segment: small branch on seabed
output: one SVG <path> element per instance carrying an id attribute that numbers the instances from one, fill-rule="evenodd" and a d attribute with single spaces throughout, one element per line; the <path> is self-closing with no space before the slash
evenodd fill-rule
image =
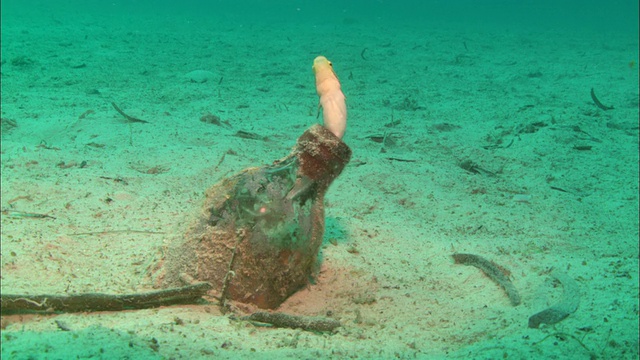
<path id="1" fill-rule="evenodd" d="M 131 123 L 135 122 L 140 123 L 149 123 L 148 121 L 136 118 L 128 115 L 115 104 L 115 102 L 112 102 L 111 104 L 117 112 L 123 116 L 127 121 Z"/>
<path id="2" fill-rule="evenodd" d="M 294 329 L 299 328 L 306 331 L 321 332 L 331 332 L 341 326 L 341 324 L 338 320 L 326 317 L 292 315 L 283 313 L 257 312 L 250 315 L 241 317 L 239 319 L 257 323 L 268 324 L 274 327 L 281 328 L 290 328 Z"/>
<path id="3" fill-rule="evenodd" d="M 44 219 L 46 218 L 51 219 L 56 219 L 55 217 L 45 214 L 35 213 L 25 212 L 10 210 L 2 210 L 2 214 L 8 216 L 12 218 L 23 218 Z"/>
<path id="4" fill-rule="evenodd" d="M 117 311 L 152 308 L 182 304 L 196 304 L 201 302 L 203 297 L 212 287 L 210 283 L 204 282 L 183 287 L 167 289 L 143 293 L 133 294 L 116 295 L 97 293 L 91 293 L 72 295 L 21 295 L 1 294 L 1 315 L 24 314 L 44 314 L 105 311 Z"/>
<path id="5" fill-rule="evenodd" d="M 102 231 L 92 232 L 72 233 L 67 235 L 72 236 L 85 236 L 98 235 L 117 234 L 126 233 L 131 234 L 129 233 L 148 234 L 165 234 L 165 232 L 160 232 L 144 230 L 123 229 L 121 230 L 108 230 Z"/>

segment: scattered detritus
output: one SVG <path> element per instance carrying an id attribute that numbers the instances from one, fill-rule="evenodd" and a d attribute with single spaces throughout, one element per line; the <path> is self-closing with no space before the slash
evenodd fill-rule
<path id="1" fill-rule="evenodd" d="M 603 110 L 611 110 L 615 108 L 612 106 L 607 106 L 601 103 L 597 97 L 596 96 L 593 88 L 591 88 L 590 94 L 592 99 L 596 106 Z"/>
<path id="2" fill-rule="evenodd" d="M 503 145 L 503 137 L 510 134 L 509 132 L 505 132 L 495 139 L 491 136 L 487 136 L 487 138 L 492 142 L 489 144 L 481 147 L 487 150 L 501 149 L 505 149 L 510 147 L 512 146 L 515 140 L 515 136 L 514 138 L 513 136 L 507 145 Z"/>
<path id="3" fill-rule="evenodd" d="M 368 60 L 365 57 L 364 53 L 365 55 L 365 53 L 368 49 L 369 48 L 365 48 L 361 51 L 360 56 L 363 60 Z"/>
<path id="4" fill-rule="evenodd" d="M 17 127 L 18 126 L 16 121 L 12 119 L 6 118 L 2 117 L 4 118 L 1 118 L 1 129 L 3 134 Z"/>
<path id="5" fill-rule="evenodd" d="M 88 164 L 87 164 L 86 160 L 79 163 L 75 161 L 68 161 L 70 162 L 61 161 L 56 164 L 56 168 L 57 167 L 61 169 L 80 168 L 86 168 Z"/>
<path id="6" fill-rule="evenodd" d="M 275 327 L 296 329 L 299 328 L 306 331 L 321 332 L 331 332 L 342 325 L 338 320 L 330 318 L 324 317 L 291 315 L 282 313 L 257 312 L 250 315 L 242 317 L 239 319 L 255 322 L 270 324 Z"/>
<path id="7" fill-rule="evenodd" d="M 377 143 L 381 143 L 383 142 L 385 137 L 384 135 L 380 135 L 376 134 L 377 135 L 370 135 L 363 137 L 366 139 L 368 139 L 372 141 Z"/>
<path id="8" fill-rule="evenodd" d="M 79 115 L 78 119 L 80 120 L 85 118 L 92 114 L 95 114 L 95 111 L 91 109 L 90 109 L 88 110 L 87 110 L 80 115 Z"/>
<path id="9" fill-rule="evenodd" d="M 226 157 L 226 155 L 239 155 L 232 149 L 228 149 L 225 153 L 224 152 L 218 162 L 214 168 L 214 171 L 217 171 L 224 161 Z"/>
<path id="10" fill-rule="evenodd" d="M 581 339 L 574 335 L 568 333 L 562 332 L 555 332 L 550 334 L 549 334 L 544 337 L 540 340 L 531 344 L 535 346 L 545 341 L 550 338 L 554 338 L 561 341 L 567 341 L 568 339 L 572 339 L 577 342 L 580 346 L 588 352 L 590 360 L 595 360 L 603 356 L 607 343 L 601 350 L 600 357 L 583 342 L 584 338 L 586 334 Z"/>
<path id="11" fill-rule="evenodd" d="M 516 135 L 526 134 L 530 134 L 538 132 L 541 129 L 548 126 L 544 121 L 537 121 L 533 122 L 524 124 L 521 124 L 515 128 L 515 131 Z"/>
<path id="12" fill-rule="evenodd" d="M 2 214 L 8 216 L 12 218 L 22 218 L 43 219 L 56 219 L 56 218 L 50 215 L 38 213 L 25 212 L 12 210 L 2 210 Z"/>
<path id="13" fill-rule="evenodd" d="M 168 172 L 171 168 L 161 165 L 156 165 L 151 167 L 140 162 L 136 162 L 130 164 L 129 168 L 143 174 L 156 175 Z"/>
<path id="14" fill-rule="evenodd" d="M 385 124 L 384 123 L 384 127 L 389 128 L 393 128 L 400 125 L 403 122 L 400 120 L 394 120 L 393 117 L 393 112 L 391 116 L 391 121 Z"/>
<path id="15" fill-rule="evenodd" d="M 513 284 L 507 276 L 508 271 L 501 266 L 480 256 L 472 254 L 456 253 L 452 255 L 452 256 L 456 264 L 461 264 L 473 266 L 481 270 L 492 280 L 503 288 L 507 294 L 512 305 L 517 307 L 521 302 L 521 297 Z"/>
<path id="16" fill-rule="evenodd" d="M 404 111 L 413 111 L 422 110 L 426 109 L 423 106 L 419 105 L 417 100 L 414 98 L 410 96 L 406 96 L 400 103 L 393 107 L 394 109 Z"/>
<path id="17" fill-rule="evenodd" d="M 496 176 L 496 173 L 492 172 L 481 167 L 476 163 L 469 159 L 467 159 L 458 163 L 458 166 L 469 173 L 476 174 L 484 175 L 494 177 Z"/>
<path id="18" fill-rule="evenodd" d="M 128 122 L 133 123 L 149 123 L 148 121 L 136 118 L 128 115 L 121 110 L 115 103 L 116 102 L 112 102 L 111 104 L 117 112 L 123 116 Z"/>
<path id="19" fill-rule="evenodd" d="M 230 123 L 227 121 L 222 121 L 220 117 L 216 115 L 209 113 L 207 113 L 200 118 L 200 121 L 205 123 L 223 127 L 231 127 Z"/>
<path id="20" fill-rule="evenodd" d="M 542 324 L 552 325 L 561 321 L 577 310 L 580 300 L 580 294 L 578 284 L 570 277 L 566 274 L 557 270 L 550 275 L 563 285 L 563 294 L 560 302 L 544 310 L 533 315 L 529 318 L 528 325 L 529 328 L 538 328 Z"/>
<path id="21" fill-rule="evenodd" d="M 463 127 L 454 124 L 443 122 L 445 123 L 437 123 L 431 126 L 430 128 L 436 131 L 441 132 L 449 132 L 457 130 L 462 128 Z"/>
<path id="22" fill-rule="evenodd" d="M 223 314 L 225 314 L 228 308 L 227 299 L 229 295 L 229 287 L 233 278 L 235 275 L 234 268 L 234 264 L 237 253 L 237 249 L 240 244 L 246 237 L 240 234 L 239 234 L 235 234 L 232 236 L 236 237 L 234 241 L 234 245 L 228 265 L 227 270 L 222 282 L 223 282 L 218 304 L 220 309 Z"/>
<path id="23" fill-rule="evenodd" d="M 413 159 L 400 158 L 396 157 L 387 157 L 386 159 L 391 161 L 404 162 L 417 162 L 417 160 Z"/>
<path id="24" fill-rule="evenodd" d="M 24 200 L 29 202 L 33 202 L 33 197 L 30 195 L 22 195 L 11 199 L 6 203 L 10 206 L 13 207 L 13 204 L 19 201 Z"/>
<path id="25" fill-rule="evenodd" d="M 148 230 L 123 229 L 121 230 L 109 230 L 90 232 L 70 233 L 69 236 L 86 236 L 101 235 L 99 236 L 110 234 L 165 234 L 165 232 L 152 231 Z"/>
<path id="26" fill-rule="evenodd" d="M 89 142 L 84 145 L 98 149 L 105 148 L 106 146 L 106 144 L 93 142 Z"/>
<path id="27" fill-rule="evenodd" d="M 41 149 L 52 150 L 56 151 L 60 151 L 61 149 L 61 148 L 53 146 L 48 145 L 45 140 L 42 140 L 39 145 L 36 146 L 36 148 Z"/>
<path id="28" fill-rule="evenodd" d="M 128 182 L 122 178 L 120 177 L 113 177 L 99 176 L 99 178 L 107 180 L 111 180 L 117 183 L 120 183 L 124 185 L 128 185 Z"/>
<path id="29" fill-rule="evenodd" d="M 14 66 L 19 67 L 27 67 L 35 64 L 36 62 L 32 59 L 26 56 L 22 55 L 21 55 L 11 59 L 10 63 Z"/>
<path id="30" fill-rule="evenodd" d="M 268 137 L 259 135 L 255 133 L 239 130 L 233 136 L 241 138 L 254 140 L 269 141 Z"/>

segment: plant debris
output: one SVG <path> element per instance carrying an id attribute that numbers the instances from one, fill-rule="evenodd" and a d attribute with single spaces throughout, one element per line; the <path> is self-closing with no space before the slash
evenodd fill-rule
<path id="1" fill-rule="evenodd" d="M 242 138 L 247 139 L 255 140 L 268 141 L 268 137 L 259 135 L 255 133 L 239 130 L 233 136 Z"/>
<path id="2" fill-rule="evenodd" d="M 41 314 L 62 313 L 108 311 L 118 311 L 136 309 L 143 309 L 180 304 L 192 304 L 200 302 L 202 297 L 211 289 L 210 283 L 199 283 L 179 288 L 163 289 L 163 290 L 134 294 L 115 295 L 99 293 L 91 293 L 67 295 L 23 295 L 1 294 L 1 315 L 37 313 Z"/>
<path id="3" fill-rule="evenodd" d="M 292 315 L 281 313 L 257 312 L 247 316 L 242 317 L 239 319 L 249 321 L 269 324 L 275 327 L 282 328 L 300 329 L 308 331 L 321 332 L 331 332 L 342 325 L 338 320 L 332 319 L 333 318 Z"/>
<path id="4" fill-rule="evenodd" d="M 133 123 L 149 123 L 148 121 L 136 118 L 128 115 L 121 110 L 115 103 L 116 102 L 112 102 L 111 104 L 117 112 L 123 116 L 128 122 Z"/>

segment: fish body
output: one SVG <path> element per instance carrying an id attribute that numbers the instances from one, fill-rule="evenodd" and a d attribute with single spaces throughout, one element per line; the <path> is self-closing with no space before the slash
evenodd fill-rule
<path id="1" fill-rule="evenodd" d="M 346 130 L 347 112 L 345 97 L 341 89 L 341 85 L 333 69 L 332 63 L 325 56 L 319 56 L 314 59 L 313 68 L 316 80 L 316 87 L 317 93 L 320 99 L 320 106 L 323 112 L 323 120 L 324 126 L 340 139 L 342 138 Z"/>

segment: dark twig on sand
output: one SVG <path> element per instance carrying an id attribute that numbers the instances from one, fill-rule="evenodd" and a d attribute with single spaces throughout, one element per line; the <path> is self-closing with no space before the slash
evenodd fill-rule
<path id="1" fill-rule="evenodd" d="M 127 121 L 133 123 L 133 122 L 144 123 L 149 123 L 148 121 L 136 118 L 128 115 L 121 110 L 115 103 L 116 102 L 112 102 L 111 104 L 117 112 L 127 119 Z"/>
<path id="2" fill-rule="evenodd" d="M 98 293 L 91 293 L 72 295 L 17 295 L 1 294 L 1 315 L 37 313 L 42 314 L 107 311 L 116 311 L 153 308 L 181 304 L 194 304 L 200 302 L 202 297 L 211 289 L 210 283 L 199 283 L 183 287 L 136 294 L 115 295 Z"/>
<path id="3" fill-rule="evenodd" d="M 282 328 L 290 328 L 294 329 L 299 328 L 303 330 L 317 332 L 331 332 L 342 325 L 338 320 L 325 317 L 305 316 L 293 315 L 281 313 L 257 312 L 247 316 L 242 317 L 239 319 L 255 322 L 270 324 L 275 327 Z"/>

